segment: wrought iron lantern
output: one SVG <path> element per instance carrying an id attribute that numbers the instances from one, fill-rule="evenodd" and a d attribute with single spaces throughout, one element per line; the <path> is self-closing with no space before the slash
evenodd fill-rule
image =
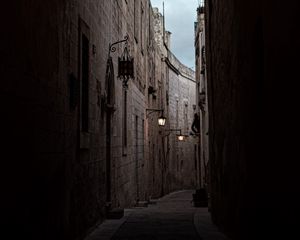
<path id="1" fill-rule="evenodd" d="M 126 43 L 122 56 L 118 58 L 118 77 L 121 78 L 125 79 L 134 78 L 134 59 L 130 56 L 128 50 L 127 45 Z"/>
<path id="2" fill-rule="evenodd" d="M 160 126 L 164 126 L 166 121 L 166 119 L 163 114 L 163 111 L 165 110 L 161 109 L 146 109 L 147 114 L 147 118 L 151 113 L 156 112 L 162 112 L 161 116 L 158 118 L 158 125 Z"/>
<path id="3" fill-rule="evenodd" d="M 177 135 L 177 137 L 179 141 L 183 141 L 184 140 L 184 136 L 181 134 L 179 135 Z"/>
<path id="4" fill-rule="evenodd" d="M 185 135 L 183 135 L 181 129 L 165 129 L 165 132 L 172 132 L 173 131 L 178 132 L 179 130 L 179 134 L 176 135 L 179 142 L 180 141 L 184 141 L 185 137 Z M 166 136 L 170 134 L 171 133 L 167 134 Z"/>
<path id="5" fill-rule="evenodd" d="M 164 126 L 165 125 L 166 119 L 162 114 L 158 119 L 158 125 L 160 126 Z"/>
<path id="6" fill-rule="evenodd" d="M 123 40 L 118 41 L 112 44 L 110 44 L 109 52 L 114 52 L 116 51 L 116 47 L 115 49 L 114 45 L 125 42 L 125 46 L 122 54 L 118 59 L 118 78 L 122 80 L 123 84 L 123 87 L 126 88 L 128 87 L 128 81 L 131 77 L 133 80 L 134 76 L 134 58 L 130 56 L 128 48 L 128 35 L 126 35 Z"/>

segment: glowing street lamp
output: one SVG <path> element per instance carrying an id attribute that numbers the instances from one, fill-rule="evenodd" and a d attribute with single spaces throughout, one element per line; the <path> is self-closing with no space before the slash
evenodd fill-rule
<path id="1" fill-rule="evenodd" d="M 177 140 L 180 141 L 184 141 L 185 137 L 182 133 L 181 130 L 182 129 L 165 129 L 166 132 L 177 131 L 181 132 L 175 136 L 177 136 Z M 168 133 L 167 135 L 169 135 Z"/>
<path id="2" fill-rule="evenodd" d="M 165 125 L 166 119 L 162 114 L 158 119 L 158 125 L 160 126 L 164 126 Z"/>
<path id="3" fill-rule="evenodd" d="M 161 109 L 146 109 L 146 112 L 148 112 L 147 115 L 147 117 L 154 112 L 162 112 L 162 114 L 158 119 L 158 125 L 160 126 L 164 126 L 166 122 L 166 118 L 164 117 L 163 112 L 165 110 Z"/>
<path id="4" fill-rule="evenodd" d="M 177 136 L 179 141 L 183 141 L 184 140 L 184 136 L 180 134 L 180 135 Z"/>

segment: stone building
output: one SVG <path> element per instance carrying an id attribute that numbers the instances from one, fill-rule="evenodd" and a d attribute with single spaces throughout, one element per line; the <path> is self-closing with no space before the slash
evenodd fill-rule
<path id="1" fill-rule="evenodd" d="M 292 0 L 287 2 L 277 1 L 226 1 L 206 0 L 205 5 L 205 18 L 208 91 L 209 122 L 210 130 L 209 134 L 211 178 L 211 210 L 212 218 L 217 225 L 233 239 L 291 239 L 298 234 L 299 210 L 299 165 L 298 161 L 299 151 L 299 144 L 297 139 L 299 135 L 299 118 L 296 114 L 298 108 L 298 101 L 299 57 L 299 34 L 298 17 L 300 6 L 299 1 Z"/>
<path id="2" fill-rule="evenodd" d="M 189 135 L 190 134 L 194 111 L 193 107 L 196 103 L 194 73 L 192 70 L 182 65 L 170 51 L 168 51 L 168 59 L 166 59 L 167 65 L 169 66 L 168 71 L 168 80 L 169 78 L 168 88 L 169 120 L 168 125 L 170 129 L 180 129 L 182 134 L 185 136 L 185 140 L 181 142 L 174 138 L 175 132 L 171 132 L 168 139 L 169 159 L 170 164 L 168 170 L 169 168 L 171 190 L 178 190 L 178 186 L 182 186 L 179 188 L 188 188 L 191 186 L 196 186 L 196 176 L 197 148 L 195 148 L 197 142 L 195 138 Z"/>
<path id="3" fill-rule="evenodd" d="M 195 75 L 194 71 L 184 65 L 174 56 L 170 50 L 171 33 L 164 29 L 164 20 L 162 15 L 156 7 L 154 10 L 155 22 L 154 28 L 156 33 L 155 38 L 158 45 L 158 49 L 161 54 L 162 67 L 160 71 L 162 82 L 160 92 L 163 105 L 167 119 L 165 127 L 161 129 L 162 145 L 162 165 L 165 170 L 162 174 L 162 193 L 167 193 L 172 191 L 196 186 L 196 167 L 197 149 L 195 149 L 196 139 L 190 136 L 189 137 L 194 111 L 193 107 L 196 100 L 195 91 Z M 180 133 L 185 136 L 185 140 L 181 143 L 177 137 Z"/>
<path id="4" fill-rule="evenodd" d="M 72 239 L 81 239 L 98 223 L 108 217 L 111 210 L 134 206 L 141 201 L 147 201 L 177 189 L 194 187 L 194 180 L 189 171 L 194 168 L 194 152 L 186 149 L 194 149 L 195 142 L 190 137 L 183 143 L 175 142 L 174 132 L 167 136 L 165 129 L 177 127 L 187 134 L 192 119 L 195 100 L 192 94 L 195 83 L 193 73 L 172 56 L 168 48 L 159 46 L 156 40 L 155 23 L 155 16 L 149 0 L 134 1 L 130 0 L 107 1 L 69 0 L 45 2 L 20 0 L 6 4 L 6 11 L 1 17 L 1 27 L 4 33 L 1 46 L 1 66 L 2 86 L 0 91 L 2 112 L 1 125 L 4 129 L 1 135 L 4 141 L 1 150 L 4 160 L 1 168 L 2 214 L 6 231 L 14 238 L 26 236 L 30 239 Z M 130 79 L 126 89 L 118 77 L 118 57 L 122 55 L 126 42 L 114 45 L 117 51 L 110 51 L 110 45 L 124 39 L 127 34 L 129 54 L 134 58 L 134 79 Z M 147 108 L 164 109 L 164 113 L 168 120 L 165 128 L 158 128 L 156 112 L 147 116 Z M 178 99 L 178 108 L 173 106 L 174 98 Z"/>
<path id="5" fill-rule="evenodd" d="M 200 127 L 199 132 L 194 134 L 199 137 L 199 154 L 200 161 L 198 170 L 199 174 L 198 179 L 199 177 L 198 187 L 208 189 L 209 179 L 209 149 L 208 144 L 209 136 L 208 138 L 209 132 L 208 106 L 207 85 L 206 58 L 205 53 L 205 32 L 204 9 L 204 5 L 205 4 L 201 3 L 197 10 L 197 21 L 195 24 L 195 50 L 196 72 L 196 79 L 197 85 L 196 89 L 197 103 L 197 113 L 199 117 L 199 123 Z"/>

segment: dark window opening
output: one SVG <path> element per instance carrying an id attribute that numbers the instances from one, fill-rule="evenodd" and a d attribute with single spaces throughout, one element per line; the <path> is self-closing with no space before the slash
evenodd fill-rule
<path id="1" fill-rule="evenodd" d="M 82 34 L 82 40 L 81 51 L 82 55 L 81 64 L 82 73 L 81 90 L 81 130 L 85 132 L 87 132 L 89 127 L 88 121 L 89 109 L 89 41 L 85 34 Z"/>
<path id="2" fill-rule="evenodd" d="M 134 37 L 137 44 L 138 42 L 138 32 L 139 28 L 138 21 L 139 21 L 138 14 L 139 13 L 138 10 L 138 1 L 136 0 L 134 0 Z"/>
<path id="3" fill-rule="evenodd" d="M 126 156 L 127 154 L 127 92 L 128 91 L 124 90 L 123 112 L 123 156 Z"/>

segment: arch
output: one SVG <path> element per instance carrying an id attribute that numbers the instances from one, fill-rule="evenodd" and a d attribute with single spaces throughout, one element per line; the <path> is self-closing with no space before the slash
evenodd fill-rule
<path id="1" fill-rule="evenodd" d="M 113 64 L 112 57 L 109 57 L 107 63 L 106 73 L 105 82 L 105 87 L 106 103 L 108 110 L 111 109 L 111 111 L 114 107 L 115 103 L 115 84 L 114 69 Z"/>

